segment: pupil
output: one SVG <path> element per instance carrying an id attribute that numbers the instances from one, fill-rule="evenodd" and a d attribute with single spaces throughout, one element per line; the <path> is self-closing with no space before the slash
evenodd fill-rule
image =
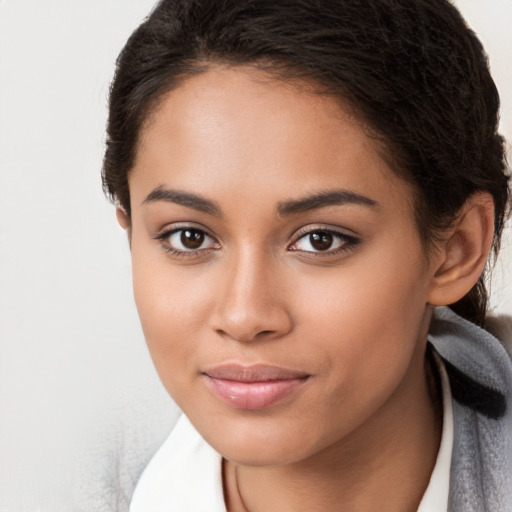
<path id="1" fill-rule="evenodd" d="M 328 249 L 331 247 L 333 240 L 332 234 L 325 232 L 318 232 L 310 234 L 310 242 L 313 247 L 317 250 L 323 251 Z"/>
<path id="2" fill-rule="evenodd" d="M 200 247 L 204 241 L 205 235 L 204 233 L 198 230 L 183 230 L 181 236 L 181 241 L 184 247 L 191 249 L 196 249 Z"/>

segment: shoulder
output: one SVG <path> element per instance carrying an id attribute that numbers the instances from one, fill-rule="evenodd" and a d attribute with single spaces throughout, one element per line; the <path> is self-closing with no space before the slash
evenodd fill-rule
<path id="1" fill-rule="evenodd" d="M 429 339 L 443 359 L 448 374 L 453 397 L 454 425 L 454 442 L 452 456 L 450 483 L 450 512 L 476 512 L 483 510 L 498 512 L 512 509 L 512 477 L 511 458 L 512 452 L 511 415 L 512 363 L 510 356 L 511 321 L 505 317 L 499 320 L 499 332 L 495 329 L 496 321 L 485 330 L 461 318 L 447 308 L 439 308 L 432 323 Z"/>
<path id="2" fill-rule="evenodd" d="M 498 339 L 507 351 L 508 355 L 512 357 L 512 316 L 506 315 L 488 315 L 486 318 L 486 328 L 494 337 Z"/>
<path id="3" fill-rule="evenodd" d="M 492 317 L 487 331 L 457 315 L 447 307 L 436 309 L 429 333 L 429 338 L 444 360 L 449 377 L 454 399 L 463 404 L 491 418 L 498 419 L 504 416 L 508 408 L 508 399 L 512 390 L 512 364 L 510 353 L 506 350 L 512 348 L 512 320 L 508 317 Z"/>

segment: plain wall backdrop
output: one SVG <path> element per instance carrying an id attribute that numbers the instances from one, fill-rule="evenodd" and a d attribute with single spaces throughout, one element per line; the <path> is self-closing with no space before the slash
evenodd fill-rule
<path id="1" fill-rule="evenodd" d="M 116 223 L 113 208 L 102 195 L 100 177 L 108 89 L 116 57 L 128 36 L 151 8 L 154 0 L 0 0 L 0 512 L 77 511 L 76 496 L 88 485 L 101 487 L 102 475 L 91 470 L 89 482 L 82 480 L 98 458 L 115 459 L 118 452 L 145 442 L 140 450 L 155 451 L 177 415 L 157 378 L 146 349 L 132 299 L 129 251 L 125 235 Z M 502 97 L 502 132 L 512 141 L 512 0 L 459 0 L 457 4 L 481 38 L 490 55 L 491 68 Z M 493 282 L 493 309 L 512 314 L 512 239 L 509 228 Z M 127 438 L 122 430 L 124 424 L 136 425 L 143 433 Z"/>

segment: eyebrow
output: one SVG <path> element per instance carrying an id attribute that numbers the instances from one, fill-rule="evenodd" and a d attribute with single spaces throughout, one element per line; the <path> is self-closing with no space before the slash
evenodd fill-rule
<path id="1" fill-rule="evenodd" d="M 310 195 L 303 198 L 289 200 L 279 203 L 277 210 L 280 215 L 283 216 L 314 210 L 330 206 L 336 206 L 348 204 L 354 204 L 376 208 L 380 207 L 378 202 L 370 198 L 348 190 L 333 190 Z"/>
<path id="2" fill-rule="evenodd" d="M 372 199 L 348 190 L 335 190 L 316 193 L 299 199 L 292 199 L 278 203 L 277 211 L 280 216 L 285 216 L 323 208 L 330 206 L 336 206 L 348 204 L 356 204 L 376 208 L 380 207 L 379 203 Z M 193 193 L 176 190 L 168 189 L 161 185 L 151 191 L 145 199 L 142 204 L 163 201 L 174 203 L 202 212 L 216 216 L 222 216 L 222 211 L 217 203 L 202 196 Z"/>
<path id="3" fill-rule="evenodd" d="M 161 185 L 154 189 L 145 199 L 142 204 L 145 204 L 160 201 L 165 201 L 181 205 L 198 211 L 217 216 L 221 216 L 222 212 L 218 204 L 213 201 L 192 193 L 168 189 Z"/>

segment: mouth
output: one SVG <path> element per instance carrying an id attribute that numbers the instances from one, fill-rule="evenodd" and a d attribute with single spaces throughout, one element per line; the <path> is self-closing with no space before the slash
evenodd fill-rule
<path id="1" fill-rule="evenodd" d="M 309 379 L 310 375 L 304 373 L 273 366 L 265 365 L 244 366 L 244 365 L 231 364 L 214 367 L 202 372 L 205 377 L 207 386 L 217 398 L 237 409 L 256 410 L 268 408 L 280 402 L 285 398 L 298 391 L 305 383 Z"/>

